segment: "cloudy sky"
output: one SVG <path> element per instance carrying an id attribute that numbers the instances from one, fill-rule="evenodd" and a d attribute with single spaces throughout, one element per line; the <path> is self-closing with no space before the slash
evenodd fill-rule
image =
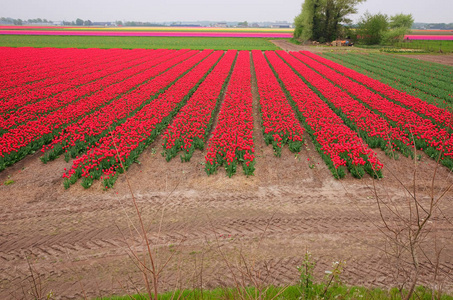
<path id="1" fill-rule="evenodd" d="M 47 0 L 0 0 L 0 16 L 25 19 L 41 17 L 55 21 L 66 20 L 70 21 L 79 18 L 86 20 L 101 21 L 128 20 L 157 22 L 170 21 L 199 21 L 203 20 L 216 21 L 246 21 L 250 22 L 273 21 L 287 21 L 292 22 L 294 18 L 300 11 L 303 0 L 159 0 Z M 381 12 L 390 15 L 403 12 L 412 14 L 416 22 L 447 23 L 453 22 L 453 0 L 368 0 L 359 6 L 359 16 L 367 10 L 371 13 Z M 358 15 L 352 16 L 353 20 L 358 20 Z"/>

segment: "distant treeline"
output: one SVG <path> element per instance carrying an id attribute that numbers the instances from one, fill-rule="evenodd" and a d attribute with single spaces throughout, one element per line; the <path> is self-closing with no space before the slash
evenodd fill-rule
<path id="1" fill-rule="evenodd" d="M 72 21 L 60 21 L 54 22 L 50 20 L 46 19 L 39 18 L 33 19 L 16 19 L 8 17 L 0 17 L 0 24 L 5 25 L 18 25 L 41 24 L 51 24 L 71 26 L 93 26 L 91 25 L 100 26 L 146 26 L 153 27 L 163 26 L 165 25 L 149 22 L 129 21 L 121 22 L 123 21 L 103 22 L 94 22 L 90 20 L 85 20 L 78 18 Z"/>
<path id="2" fill-rule="evenodd" d="M 22 25 L 25 23 L 30 24 L 37 24 L 48 23 L 52 23 L 52 21 L 45 19 L 38 18 L 34 19 L 23 20 L 19 18 L 20 19 L 16 19 L 7 17 L 1 17 L 0 20 L 0 24 Z"/>
<path id="3" fill-rule="evenodd" d="M 453 23 L 414 23 L 412 27 L 412 29 L 419 29 L 438 30 L 453 30 Z"/>

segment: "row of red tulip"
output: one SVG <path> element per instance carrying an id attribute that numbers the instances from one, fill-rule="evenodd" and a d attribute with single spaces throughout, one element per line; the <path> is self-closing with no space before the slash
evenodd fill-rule
<path id="1" fill-rule="evenodd" d="M 30 119 L 23 114 L 28 114 L 31 118 L 35 112 L 39 113 L 40 110 L 45 112 L 50 109 L 54 110 L 61 106 L 56 103 L 48 105 L 60 97 L 64 102 L 73 101 L 78 98 L 73 97 L 73 93 L 85 95 L 85 92 L 90 93 L 90 87 L 94 87 L 97 84 L 102 83 L 101 79 L 108 80 L 109 76 L 122 70 L 125 70 L 139 64 L 133 62 L 126 56 L 120 60 L 115 61 L 115 64 L 109 67 L 102 64 L 101 65 L 86 69 L 76 67 L 78 77 L 70 81 L 65 80 L 66 73 L 63 73 L 56 77 L 51 79 L 55 84 L 33 90 L 30 87 L 31 84 L 23 85 L 19 87 L 8 90 L 6 92 L 14 92 L 14 97 L 10 97 L 0 103 L 0 111 L 1 123 L 0 128 L 5 129 L 18 123 L 13 120 L 18 118 L 24 120 Z M 133 58 L 141 58 L 141 63 L 146 62 L 146 58 L 142 55 Z M 38 81 L 37 85 L 44 81 Z M 8 119 L 11 125 L 7 125 Z M 44 66 L 42 69 L 47 70 Z M 69 98 L 73 100 L 65 100 Z M 112 57 L 107 58 L 112 59 Z"/>
<path id="2" fill-rule="evenodd" d="M 415 113 L 398 105 L 391 101 L 371 91 L 364 86 L 338 73 L 332 69 L 296 52 L 293 54 L 306 63 L 325 77 L 339 86 L 385 118 L 392 122 L 406 132 L 410 136 L 415 138 L 410 142 L 418 148 L 424 151 L 430 156 L 437 159 L 442 153 L 442 163 L 448 167 L 453 169 L 453 137 L 446 129 L 441 128 L 430 120 L 421 117 Z"/>
<path id="3" fill-rule="evenodd" d="M 0 75 L 8 74 L 12 74 L 20 66 L 24 67 L 23 61 L 29 60 L 33 56 L 37 57 L 37 52 L 45 52 L 45 48 L 18 47 L 20 48 L 6 47 L 0 47 L 0 54 L 2 58 L 0 61 Z"/>
<path id="4" fill-rule="evenodd" d="M 316 146 L 317 150 L 323 158 L 335 177 L 340 178 L 345 175 L 344 167 L 346 166 L 355 177 L 362 177 L 365 171 L 374 176 L 382 176 L 380 171 L 383 165 L 377 158 L 375 153 L 363 142 L 357 134 L 344 124 L 341 118 L 334 113 L 325 102 L 321 100 L 285 62 L 274 52 L 269 51 L 265 53 L 271 65 L 282 82 L 290 97 L 293 102 L 299 117 L 304 123 Z M 284 52 L 279 54 L 286 59 L 290 56 Z"/>
<path id="5" fill-rule="evenodd" d="M 139 85 L 149 80 L 151 76 L 155 76 L 155 70 L 143 67 L 138 70 L 128 69 L 125 74 L 114 76 L 117 82 L 107 87 L 103 87 L 95 93 L 83 98 L 78 101 L 52 113 L 31 121 L 12 129 L 0 137 L 0 170 L 2 170 L 7 166 L 12 164 L 21 159 L 26 155 L 41 148 L 45 144 L 49 143 L 55 135 L 68 126 L 84 116 L 98 110 Z M 199 51 L 192 51 L 184 55 L 190 56 Z M 161 72 L 175 64 L 171 61 L 170 65 L 160 71 Z M 161 67 L 161 64 L 156 67 Z"/>
<path id="6" fill-rule="evenodd" d="M 37 57 L 37 53 L 42 53 L 49 49 L 43 48 L 21 47 L 0 47 L 0 55 L 2 56 L 2 60 L 0 60 L 0 74 L 4 74 L 4 72 L 10 73 L 15 71 L 18 65 L 23 66 L 22 61 L 26 61 L 33 57 Z"/>
<path id="7" fill-rule="evenodd" d="M 224 165 L 228 176 L 230 177 L 235 174 L 238 163 L 242 163 L 243 172 L 247 175 L 252 175 L 254 171 L 254 150 L 252 104 L 250 56 L 249 51 L 240 51 L 237 58 L 220 111 L 218 115 L 218 121 L 208 145 L 208 152 L 205 158 L 205 169 L 208 175 L 215 173 L 220 165 Z"/>
<path id="8" fill-rule="evenodd" d="M 19 73 L 22 71 L 27 70 L 27 66 L 30 62 L 33 64 L 38 64 L 45 60 L 51 61 L 55 58 L 58 62 L 60 56 L 67 56 L 67 52 L 62 52 L 58 49 L 54 49 L 54 54 L 50 58 L 48 55 L 49 52 L 52 52 L 52 48 L 40 48 L 22 47 L 18 48 L 8 47 L 2 47 L 0 50 L 0 54 L 2 55 L 2 59 L 0 62 L 1 69 L 0 70 L 0 74 L 4 75 L 8 74 L 10 75 Z M 3 85 L 10 80 L 8 79 L 0 83 L 0 85 Z"/>
<path id="9" fill-rule="evenodd" d="M 0 61 L 0 65 L 2 68 L 0 72 L 7 72 L 12 74 L 17 73 L 16 71 L 18 66 L 24 67 L 26 70 L 26 63 L 23 62 L 29 62 L 31 58 L 35 58 L 34 63 L 39 63 L 44 60 L 48 61 L 52 61 L 54 59 L 59 60 L 63 56 L 68 57 L 68 52 L 64 51 L 65 52 L 59 51 L 62 49 L 50 48 L 45 48 L 23 47 L 0 47 L 0 53 L 2 56 L 2 60 Z M 48 53 L 53 51 L 53 55 L 49 58 Z"/>
<path id="10" fill-rule="evenodd" d="M 85 154 L 80 157 L 75 159 L 72 167 L 68 174 L 64 174 L 66 187 L 75 182 L 79 177 L 83 177 L 82 185 L 86 188 L 92 185 L 94 179 L 104 179 L 104 186 L 107 188 L 112 186 L 116 179 L 116 171 L 122 172 L 128 169 L 131 164 L 137 160 L 139 155 L 158 135 L 168 124 L 172 117 L 187 100 L 195 89 L 197 85 L 223 54 L 223 51 L 205 50 L 195 56 L 199 60 L 205 59 L 186 74 L 157 98 L 146 105 L 138 112 L 124 123 L 115 128 L 112 132 L 101 139 Z"/>
<path id="11" fill-rule="evenodd" d="M 129 93 L 105 106 L 101 109 L 81 119 L 77 122 L 65 128 L 65 130 L 55 137 L 51 143 L 43 147 L 42 151 L 51 149 L 40 159 L 44 162 L 55 159 L 59 155 L 64 152 L 67 160 L 70 156 L 74 158 L 81 152 L 86 150 L 94 145 L 105 135 L 132 116 L 139 110 L 155 98 L 158 93 L 166 88 L 196 64 L 200 62 L 200 56 L 194 56 L 184 61 L 192 53 L 189 52 L 169 61 L 164 62 L 153 68 L 154 73 L 146 72 L 151 79 Z"/>
<path id="12" fill-rule="evenodd" d="M 334 85 L 320 74 L 314 71 L 297 59 L 297 54 L 289 55 L 283 52 L 279 52 L 292 67 L 302 76 L 302 73 L 306 81 L 319 91 L 327 103 L 343 120 L 348 126 L 357 130 L 372 149 L 378 147 L 390 154 L 397 149 L 407 156 L 412 154 L 411 148 L 409 147 L 410 141 L 406 133 L 397 127 L 392 127 L 387 120 L 365 107 L 358 101 L 354 99 L 347 93 Z"/>
<path id="13" fill-rule="evenodd" d="M 221 93 L 225 86 L 227 78 L 231 72 L 233 63 L 237 54 L 237 50 L 228 50 L 213 70 L 206 78 L 186 104 L 177 115 L 163 136 L 164 141 L 163 146 L 167 162 L 176 156 L 179 151 L 183 151 L 181 158 L 182 161 L 189 161 L 196 149 L 203 150 L 208 135 L 211 129 L 215 113 L 220 101 Z"/>
<path id="14" fill-rule="evenodd" d="M 135 73 L 139 73 L 157 65 L 169 59 L 174 58 L 175 54 L 169 50 L 168 55 L 159 57 L 160 54 L 155 55 L 150 51 L 147 56 L 142 54 L 139 61 L 121 61 L 111 67 L 96 73 L 83 76 L 73 82 L 77 84 L 71 89 L 64 91 L 59 91 L 56 86 L 54 91 L 54 86 L 47 88 L 48 94 L 54 96 L 25 106 L 23 102 L 28 101 L 27 97 L 18 97 L 6 100 L 4 108 L 22 105 L 18 109 L 0 117 L 0 135 L 7 131 L 11 128 L 57 110 L 61 109 L 70 104 L 78 101 L 104 88 L 117 82 L 119 78 L 126 78 Z"/>
<path id="15" fill-rule="evenodd" d="M 302 53 L 324 64 L 369 88 L 380 93 L 389 99 L 404 106 L 409 108 L 415 112 L 419 113 L 434 120 L 442 126 L 453 129 L 453 114 L 449 111 L 427 103 L 418 98 L 403 92 L 397 90 L 389 86 L 374 79 L 359 73 L 353 70 L 309 52 L 303 51 Z"/>
<path id="16" fill-rule="evenodd" d="M 300 152 L 303 142 L 303 130 L 292 109 L 284 93 L 267 62 L 261 50 L 255 50 L 252 53 L 258 89 L 261 115 L 262 119 L 263 132 L 266 144 L 272 144 L 276 156 L 280 156 L 283 144 L 289 144 L 289 149 L 293 152 Z"/>
<path id="17" fill-rule="evenodd" d="M 7 48 L 9 53 L 14 53 L 16 61 L 8 67 L 3 68 L 0 73 L 5 80 L 0 83 L 0 88 L 1 90 L 23 85 L 35 81 L 43 80 L 49 77 L 57 76 L 61 73 L 61 69 L 66 67 L 65 61 L 77 61 L 78 57 L 81 53 L 81 49 L 66 49 L 63 51 L 60 49 L 50 48 L 46 48 L 38 50 L 34 50 L 26 49 L 25 52 L 31 52 L 35 54 L 22 58 L 21 56 L 24 51 L 23 47 L 16 50 L 13 48 Z M 42 72 L 42 67 L 46 67 L 48 72 Z M 91 52 L 88 49 L 87 52 Z"/>
<path id="18" fill-rule="evenodd" d="M 135 52 L 123 52 L 120 56 L 116 55 L 105 55 L 103 57 L 95 59 L 94 63 L 89 65 L 79 65 L 75 64 L 71 71 L 66 70 L 62 66 L 60 74 L 45 80 L 39 80 L 6 90 L 1 91 L 6 101 L 0 105 L 0 114 L 8 114 L 16 109 L 32 103 L 40 101 L 48 97 L 52 97 L 64 91 L 81 87 L 90 82 L 109 75 L 112 73 L 117 72 L 122 68 L 129 68 L 135 65 L 146 62 L 145 57 L 152 54 L 148 52 L 139 53 Z M 40 68 L 46 72 L 49 69 L 44 65 Z M 93 52 L 96 53 L 95 49 Z"/>
<path id="19" fill-rule="evenodd" d="M 71 80 L 79 78 L 81 76 L 97 71 L 102 70 L 109 66 L 109 62 L 116 61 L 122 57 L 128 58 L 128 56 L 121 56 L 119 51 L 112 51 L 112 53 L 103 51 L 93 50 L 92 57 L 90 54 L 91 51 L 82 52 L 83 55 L 77 56 L 77 60 L 68 61 L 64 66 L 59 66 L 59 73 L 52 70 L 56 66 L 50 64 L 40 67 L 42 73 L 48 75 L 44 78 L 37 78 L 37 80 L 22 83 L 18 86 L 0 90 L 0 99 L 9 99 L 12 97 L 25 97 L 30 98 L 30 100 L 40 99 L 40 95 L 39 90 L 52 86 L 63 86 L 59 90 L 64 90 L 65 85 L 69 84 Z M 26 77 L 33 71 L 29 69 L 21 72 L 22 76 Z M 8 78 L 12 75 L 8 74 L 5 78 Z"/>

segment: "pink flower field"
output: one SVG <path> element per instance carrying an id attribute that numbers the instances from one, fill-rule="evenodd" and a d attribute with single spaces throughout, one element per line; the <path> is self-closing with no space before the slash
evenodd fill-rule
<path id="1" fill-rule="evenodd" d="M 445 40 L 452 41 L 453 39 L 453 35 L 407 35 L 406 34 L 405 39 L 414 40 Z"/>
<path id="2" fill-rule="evenodd" d="M 237 38 L 241 37 L 248 38 L 291 38 L 293 33 L 259 32 L 239 32 L 241 31 L 233 32 L 209 31 L 101 31 L 97 30 L 89 31 L 84 30 L 79 31 L 61 30 L 51 31 L 53 30 L 24 30 L 16 28 L 18 29 L 11 30 L 7 29 L 0 30 L 0 35 L 39 35 L 62 36 L 115 36 L 160 37 L 221 37 L 225 38 L 228 37 Z"/>

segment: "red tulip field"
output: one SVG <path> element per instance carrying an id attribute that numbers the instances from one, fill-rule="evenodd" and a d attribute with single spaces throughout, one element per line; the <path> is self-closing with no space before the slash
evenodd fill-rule
<path id="1" fill-rule="evenodd" d="M 439 274 L 453 274 L 451 250 L 453 149 L 453 67 L 388 54 L 326 51 L 316 54 L 292 44 L 285 50 L 234 50 L 54 48 L 0 48 L 0 299 L 29 299 L 29 282 L 36 278 L 46 295 L 51 290 L 57 299 L 93 298 L 118 294 L 137 293 L 143 282 L 131 251 L 136 249 L 140 258 L 144 243 L 137 229 L 139 211 L 159 268 L 159 289 L 170 291 L 179 288 L 212 288 L 236 285 L 231 273 L 245 261 L 252 260 L 251 270 L 267 278 L 266 284 L 281 286 L 298 283 L 301 274 L 298 270 L 308 249 L 316 260 L 315 275 L 321 279 L 332 266 L 332 261 L 348 261 L 341 278 L 349 285 L 389 287 L 394 285 L 395 264 L 383 256 L 381 249 L 389 249 L 383 230 L 380 203 L 387 207 L 394 205 L 399 213 L 408 211 L 407 220 L 430 211 L 424 203 L 440 203 L 428 225 L 430 232 L 422 237 L 424 245 L 436 245 L 440 240 L 445 251 L 436 257 L 429 247 L 420 259 L 420 282 L 429 282 L 431 263 L 440 257 Z M 411 198 L 423 204 L 418 211 L 408 205 Z M 444 289 L 453 290 L 451 281 L 445 280 Z M 234 257 L 242 257 L 237 266 Z M 391 214 L 389 227 L 396 217 Z"/>
<path id="2" fill-rule="evenodd" d="M 343 178 L 348 171 L 355 177 L 360 178 L 366 173 L 375 178 L 382 177 L 383 164 L 377 157 L 373 149 L 381 149 L 389 155 L 414 156 L 414 147 L 423 152 L 449 169 L 453 169 L 453 115 L 448 109 L 427 102 L 310 52 L 258 51 L 134 50 L 2 48 L 0 95 L 0 172 L 38 150 L 42 152 L 41 160 L 45 163 L 64 155 L 66 161 L 72 160 L 72 167 L 61 172 L 66 188 L 80 180 L 86 189 L 96 180 L 103 180 L 103 188 L 112 188 L 118 176 L 139 160 L 140 154 L 163 133 L 162 154 L 168 161 L 181 152 L 181 161 L 189 161 L 195 150 L 207 150 L 204 163 L 207 176 L 216 173 L 219 167 L 224 167 L 229 178 L 235 174 L 239 165 L 247 176 L 254 175 L 256 159 L 253 133 L 255 129 L 252 111 L 252 67 L 256 76 L 259 102 L 260 120 L 266 144 L 271 145 L 276 156 L 280 157 L 286 144 L 293 153 L 301 152 L 305 131 L 334 178 Z"/>

